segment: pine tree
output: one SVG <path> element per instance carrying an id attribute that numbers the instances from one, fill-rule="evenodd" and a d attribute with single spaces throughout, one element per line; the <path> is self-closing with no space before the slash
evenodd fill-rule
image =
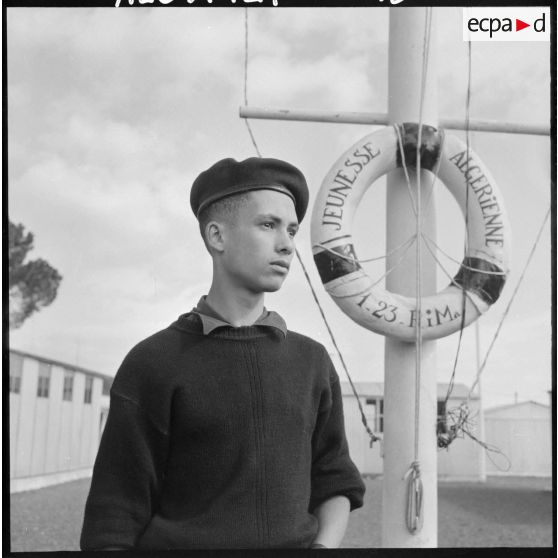
<path id="1" fill-rule="evenodd" d="M 23 224 L 14 224 L 9 220 L 9 328 L 14 329 L 20 327 L 26 319 L 35 312 L 52 303 L 56 296 L 62 277 L 48 262 L 41 258 L 29 261 L 25 261 L 29 252 L 33 249 L 33 233 L 25 231 Z"/>

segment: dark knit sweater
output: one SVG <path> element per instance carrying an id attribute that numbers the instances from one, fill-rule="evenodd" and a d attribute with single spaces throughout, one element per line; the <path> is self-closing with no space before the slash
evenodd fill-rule
<path id="1" fill-rule="evenodd" d="M 109 415 L 96 460 L 81 534 L 81 549 L 88 550 L 113 546 L 142 549 L 244 548 L 288 548 L 309 547 L 317 531 L 317 520 L 310 512 L 323 501 L 335 495 L 347 495 L 353 509 L 361 506 L 364 486 L 359 473 L 349 457 L 344 430 L 341 395 L 337 374 L 323 346 L 290 330 L 285 337 L 278 329 L 253 326 L 219 328 L 204 337 L 198 315 L 192 313 L 181 316 L 175 323 L 138 344 L 126 357 L 113 382 Z"/>

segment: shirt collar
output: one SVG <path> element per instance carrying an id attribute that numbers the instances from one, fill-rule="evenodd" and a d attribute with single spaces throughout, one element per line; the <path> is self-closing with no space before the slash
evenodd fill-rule
<path id="1" fill-rule="evenodd" d="M 214 330 L 220 327 L 235 327 L 214 310 L 206 301 L 206 296 L 202 296 L 197 305 L 192 311 L 196 313 L 201 319 L 203 331 L 203 335 L 208 335 Z M 285 322 L 279 314 L 273 311 L 269 311 L 264 308 L 262 313 L 255 322 L 251 325 L 255 326 L 272 327 L 281 331 L 285 337 L 287 333 L 287 327 Z"/>

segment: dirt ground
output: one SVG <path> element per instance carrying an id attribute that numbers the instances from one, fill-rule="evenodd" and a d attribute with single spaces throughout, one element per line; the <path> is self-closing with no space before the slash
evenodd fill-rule
<path id="1" fill-rule="evenodd" d="M 490 477 L 486 483 L 470 483 L 440 482 L 438 486 L 438 547 L 551 547 L 553 543 L 552 492 L 551 479 Z M 381 478 L 366 479 L 367 488 L 364 507 L 352 513 L 343 546 L 349 548 L 376 548 L 380 546 L 381 528 L 381 509 L 382 489 Z"/>
<path id="2" fill-rule="evenodd" d="M 438 490 L 438 547 L 551 547 L 553 543 L 552 488 L 550 479 L 490 477 L 486 483 L 466 483 L 440 482 Z M 79 550 L 79 539 L 84 505 L 89 486 L 89 480 L 81 480 L 52 487 L 11 495 L 11 548 L 12 552 Z M 382 480 L 378 477 L 365 479 L 367 487 L 364 507 L 352 513 L 347 531 L 342 546 L 346 548 L 376 548 L 380 547 Z"/>

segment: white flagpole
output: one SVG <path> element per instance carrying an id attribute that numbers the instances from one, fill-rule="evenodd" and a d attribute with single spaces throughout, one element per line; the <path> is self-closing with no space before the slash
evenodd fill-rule
<path id="1" fill-rule="evenodd" d="M 422 342 L 420 385 L 415 386 L 415 345 L 386 337 L 385 349 L 384 460 L 383 487 L 382 544 L 384 548 L 437 547 L 437 456 L 436 427 L 437 395 L 435 341 Z M 390 8 L 389 57 L 389 91 L 388 114 L 390 123 L 415 122 L 419 121 L 427 8 L 408 8 L 402 9 Z M 387 177 L 386 254 L 416 233 L 416 218 L 409 200 L 409 193 L 404 172 L 397 170 Z M 408 483 L 404 478 L 415 458 L 415 437 L 419 440 L 418 453 L 423 491 L 422 528 L 413 534 L 408 529 L 406 520 Z M 435 49 L 435 22 L 432 18 L 432 39 L 428 51 L 428 63 L 422 115 L 423 124 L 438 126 Z M 405 260 L 386 278 L 386 287 L 391 291 L 410 296 L 416 296 L 416 277 L 417 259 L 410 249 Z M 433 200 L 430 196 L 432 175 L 424 170 L 421 174 L 421 197 L 423 205 L 429 200 L 428 207 L 422 207 L 422 230 L 431 238 L 436 239 L 436 221 Z M 425 256 L 422 260 L 422 296 L 436 292 L 436 263 Z M 412 180 L 412 190 L 416 200 L 416 173 L 414 168 L 408 170 Z M 397 263 L 397 253 L 386 261 L 387 270 Z M 416 389 L 420 395 L 418 403 L 418 424 L 415 420 L 415 399 Z"/>

